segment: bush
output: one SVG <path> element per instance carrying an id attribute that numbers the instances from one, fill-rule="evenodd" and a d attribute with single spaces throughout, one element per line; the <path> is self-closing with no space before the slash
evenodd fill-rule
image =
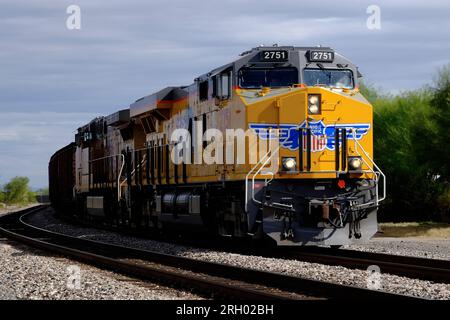
<path id="1" fill-rule="evenodd" d="M 431 102 L 433 109 L 433 119 L 437 125 L 437 130 L 434 139 L 434 149 L 436 152 L 434 161 L 431 164 L 433 165 L 433 169 L 438 172 L 440 176 L 439 179 L 448 184 L 450 181 L 450 149 L 448 146 L 450 139 L 450 63 L 448 65 L 440 69 L 436 78 L 434 87 L 432 88 L 433 92 L 433 96 Z"/>
<path id="2" fill-rule="evenodd" d="M 27 201 L 28 203 L 32 203 L 37 201 L 36 199 L 37 193 L 29 190 L 27 196 Z"/>
<path id="3" fill-rule="evenodd" d="M 5 203 L 10 204 L 25 204 L 31 202 L 35 202 L 35 199 L 31 200 L 30 197 L 30 191 L 28 186 L 29 180 L 27 177 L 16 177 L 11 179 L 9 183 L 5 185 L 4 190 Z"/>
<path id="4" fill-rule="evenodd" d="M 380 209 L 380 219 L 393 221 L 406 220 L 426 220 L 431 219 L 438 220 L 449 214 L 450 202 L 449 174 L 450 170 L 450 149 L 447 145 L 450 140 L 450 67 L 448 66 L 439 71 L 435 86 L 392 96 L 380 94 L 377 90 L 369 86 L 362 86 L 362 92 L 374 106 L 374 159 L 387 176 L 387 193 L 388 197 Z"/>
<path id="5" fill-rule="evenodd" d="M 430 163 L 435 173 L 435 179 L 442 187 L 442 194 L 438 197 L 437 205 L 445 215 L 446 220 L 450 220 L 450 149 L 449 145 L 450 137 L 450 63 L 439 70 L 433 88 L 433 96 L 431 102 L 433 109 L 433 119 L 437 125 L 437 129 L 433 141 L 433 153 L 431 154 L 432 160 Z"/>

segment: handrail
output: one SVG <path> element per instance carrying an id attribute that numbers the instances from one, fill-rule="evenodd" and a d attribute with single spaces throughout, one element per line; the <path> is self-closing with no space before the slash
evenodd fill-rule
<path id="1" fill-rule="evenodd" d="M 125 165 L 125 158 L 124 154 L 120 154 L 122 161 L 121 167 L 117 178 L 117 183 L 118 199 L 117 197 L 118 202 L 120 202 L 121 196 L 121 189 L 120 178 L 122 175 L 123 170 Z"/>
<path id="2" fill-rule="evenodd" d="M 360 156 L 363 161 L 372 173 L 377 177 L 375 181 L 376 181 L 377 185 L 376 190 L 376 199 L 375 204 L 378 205 L 378 203 L 386 199 L 386 177 L 382 170 L 378 167 L 374 161 L 367 152 L 357 140 L 356 137 L 356 131 L 352 129 L 352 134 L 354 138 L 355 144 L 355 152 Z M 379 181 L 382 176 L 383 180 L 383 195 L 380 199 L 379 197 L 378 187 L 379 185 Z M 373 170 L 358 150 L 358 145 L 364 154 L 370 161 L 377 171 Z"/>
<path id="3" fill-rule="evenodd" d="M 255 180 L 258 175 L 260 175 L 260 174 L 262 170 L 271 160 L 273 156 L 273 154 L 271 154 L 271 156 L 267 158 L 267 159 L 260 167 L 257 172 L 253 175 L 252 180 L 252 200 L 257 203 L 261 204 L 261 201 L 256 200 L 254 196 L 255 196 L 254 191 Z M 270 181 L 265 180 L 265 183 L 266 185 L 272 181 L 275 174 L 274 173 L 269 171 L 262 174 L 263 175 L 269 175 L 272 177 L 268 180 Z M 280 147 L 279 145 L 273 153 L 277 155 Z M 272 151 L 269 151 L 269 153 L 272 153 Z"/>
<path id="4" fill-rule="evenodd" d="M 269 152 L 263 156 L 257 164 L 253 167 L 252 168 L 247 174 L 245 180 L 245 208 L 247 211 L 248 197 L 248 181 L 250 176 L 255 169 L 256 171 L 256 169 L 264 159 L 268 156 Z"/>
<path id="5" fill-rule="evenodd" d="M 270 142 L 269 145 L 269 151 L 263 156 L 261 158 L 256 165 L 251 168 L 251 169 L 247 174 L 245 180 L 245 209 L 248 210 L 247 205 L 248 207 L 248 185 L 249 179 L 251 174 L 256 170 L 252 177 L 252 185 L 251 192 L 252 192 L 251 196 L 252 200 L 260 204 L 261 202 L 255 199 L 254 188 L 256 176 L 260 175 L 263 168 L 267 165 L 274 155 L 277 155 L 281 145 L 279 142 L 277 147 L 273 152 L 270 147 Z M 265 183 L 266 185 L 272 181 L 275 174 L 271 171 L 262 173 L 262 175 L 270 175 L 271 177 L 268 181 L 266 178 Z M 271 134 L 271 130 L 269 130 L 269 137 Z M 259 167 L 258 171 L 256 169 Z"/>
<path id="6" fill-rule="evenodd" d="M 141 162 L 137 165 L 140 167 L 142 167 L 145 162 L 149 160 L 147 158 L 146 160 L 146 156 L 145 154 L 142 158 Z M 136 172 L 137 167 L 133 169 L 130 174 L 131 174 L 132 177 Z M 129 178 L 125 177 L 121 184 L 121 186 L 125 183 L 128 179 Z M 146 149 L 141 149 L 144 150 Z"/>
<path id="7" fill-rule="evenodd" d="M 89 163 L 93 163 L 93 162 L 110 158 L 120 157 L 122 161 L 121 160 L 121 165 L 117 178 L 117 192 L 118 196 L 117 200 L 119 203 L 121 196 L 121 187 L 120 178 L 122 175 L 125 163 L 125 158 L 124 154 L 114 154 L 116 155 L 107 156 L 91 160 L 89 160 Z"/>
<path id="8" fill-rule="evenodd" d="M 355 152 L 358 154 L 369 169 L 370 170 L 361 170 L 361 172 L 368 173 L 372 173 L 375 175 L 376 189 L 376 197 L 375 204 L 377 205 L 386 198 L 386 176 L 358 141 L 356 137 L 356 130 L 350 129 L 355 145 Z M 262 170 L 269 162 L 276 153 L 277 155 L 281 145 L 279 143 L 277 148 L 273 151 L 269 150 L 247 174 L 245 180 L 245 207 L 248 211 L 249 194 L 248 190 L 250 177 L 252 182 L 251 186 L 252 190 L 251 193 L 251 199 L 255 202 L 260 204 L 261 202 L 255 198 L 255 180 L 258 175 L 260 175 Z M 295 173 L 300 174 L 323 173 L 336 173 L 336 175 L 347 171 L 335 170 L 334 171 L 328 170 L 322 171 L 300 171 Z M 272 172 L 267 172 L 262 174 L 271 176 L 269 180 L 265 180 L 266 185 L 272 181 L 275 174 Z M 379 197 L 379 183 L 381 178 L 383 178 L 383 193 L 381 197 Z M 369 164 L 359 151 L 358 147 L 372 164 L 376 171 L 372 169 Z M 364 206 L 373 204 L 373 202 L 364 205 Z M 269 131 L 269 137 L 271 134 L 270 129 Z"/>

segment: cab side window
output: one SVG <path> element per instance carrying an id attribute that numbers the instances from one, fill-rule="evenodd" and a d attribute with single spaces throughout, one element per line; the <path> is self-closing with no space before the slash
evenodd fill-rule
<path id="1" fill-rule="evenodd" d="M 208 100 L 208 80 L 204 80 L 206 81 L 199 82 L 199 100 L 202 101 Z"/>
<path id="2" fill-rule="evenodd" d="M 230 72 L 227 72 L 216 75 L 213 80 L 213 96 L 221 100 L 228 99 L 231 97 L 231 74 Z"/>

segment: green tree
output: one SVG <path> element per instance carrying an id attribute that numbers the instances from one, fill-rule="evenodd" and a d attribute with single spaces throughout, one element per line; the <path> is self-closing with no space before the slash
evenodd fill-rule
<path id="1" fill-rule="evenodd" d="M 361 83 L 360 86 L 360 91 L 363 96 L 370 102 L 373 103 L 376 101 L 384 99 L 384 100 L 392 98 L 392 96 L 384 93 L 381 89 L 372 84 Z"/>
<path id="2" fill-rule="evenodd" d="M 5 195 L 5 199 L 8 204 L 24 204 L 30 202 L 30 191 L 28 186 L 29 180 L 27 177 L 13 177 L 10 182 L 5 185 L 4 189 Z"/>
<path id="3" fill-rule="evenodd" d="M 433 110 L 433 116 L 435 123 L 436 121 L 437 129 L 435 139 L 436 145 L 434 147 L 439 153 L 435 154 L 434 168 L 440 176 L 440 179 L 448 183 L 450 180 L 450 149 L 448 146 L 450 142 L 450 63 L 439 70 L 435 82 L 433 89 L 433 96 L 431 102 Z"/>
<path id="4" fill-rule="evenodd" d="M 29 190 L 27 196 L 27 201 L 28 203 L 32 203 L 37 201 L 36 199 L 37 193 L 33 191 Z"/>
<path id="5" fill-rule="evenodd" d="M 440 184 L 442 191 L 437 200 L 437 206 L 445 213 L 448 219 L 450 219 L 450 131 L 450 63 L 439 70 L 436 77 L 432 88 L 433 92 L 433 96 L 431 101 L 431 105 L 433 110 L 433 119 L 436 124 L 436 129 L 433 141 L 433 150 L 429 153 L 430 159 L 430 165 L 433 169 L 435 181 Z"/>
<path id="6" fill-rule="evenodd" d="M 388 197 L 381 207 L 380 214 L 381 219 L 390 220 L 423 219 L 437 219 L 450 210 L 450 193 L 448 188 L 450 159 L 448 154 L 450 150 L 447 146 L 450 139 L 450 112 L 449 108 L 450 94 L 450 67 L 445 67 L 439 72 L 435 86 L 413 91 L 407 92 L 394 96 L 381 93 L 372 86 L 361 86 L 361 91 L 374 107 L 374 153 L 375 159 L 387 176 Z"/>
<path id="7" fill-rule="evenodd" d="M 434 194 L 433 182 L 430 178 L 428 163 L 420 159 L 421 150 L 433 129 L 430 120 L 429 93 L 425 91 L 405 93 L 390 99 L 380 99 L 374 102 L 374 139 L 375 159 L 386 173 L 389 198 L 386 203 L 388 210 L 382 211 L 384 215 L 392 215 L 390 219 L 408 216 L 412 218 L 420 217 L 427 220 L 434 214 L 429 205 Z"/>

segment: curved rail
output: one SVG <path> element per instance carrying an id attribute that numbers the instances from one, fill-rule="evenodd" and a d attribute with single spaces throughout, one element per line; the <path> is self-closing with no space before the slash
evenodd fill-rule
<path id="1" fill-rule="evenodd" d="M 134 277 L 142 279 L 177 285 L 182 287 L 196 290 L 200 293 L 222 297 L 231 297 L 241 299 L 272 300 L 287 299 L 284 295 L 258 290 L 251 287 L 241 286 L 224 282 L 223 279 L 213 279 L 197 274 L 183 272 L 179 269 L 165 268 L 159 265 L 142 263 L 142 261 L 136 261 L 137 257 L 124 252 L 125 247 L 111 246 L 93 241 L 75 238 L 52 232 L 27 224 L 23 219 L 26 215 L 37 212 L 43 208 L 39 208 L 25 213 L 16 213 L 9 217 L 0 217 L 0 233 L 7 237 L 34 247 L 74 258 L 77 260 Z M 162 263 L 156 259 L 145 259 L 154 263 Z"/>
<path id="2" fill-rule="evenodd" d="M 149 251 L 78 238 L 38 228 L 26 223 L 22 217 L 40 210 L 22 212 L 0 218 L 0 232 L 6 236 L 39 248 L 56 252 L 73 257 L 79 260 L 140 278 L 158 280 L 185 286 L 204 292 L 246 299 L 286 299 L 293 298 L 285 293 L 305 295 L 309 297 L 316 297 L 356 299 L 383 299 L 424 300 L 413 296 L 395 294 L 382 291 L 373 290 L 302 278 L 281 274 L 238 267 L 230 265 L 209 262 Z M 258 286 L 264 286 L 263 291 L 258 290 Z M 182 268 L 180 269 L 171 270 L 171 268 Z M 159 268 L 153 265 L 158 264 Z"/>

